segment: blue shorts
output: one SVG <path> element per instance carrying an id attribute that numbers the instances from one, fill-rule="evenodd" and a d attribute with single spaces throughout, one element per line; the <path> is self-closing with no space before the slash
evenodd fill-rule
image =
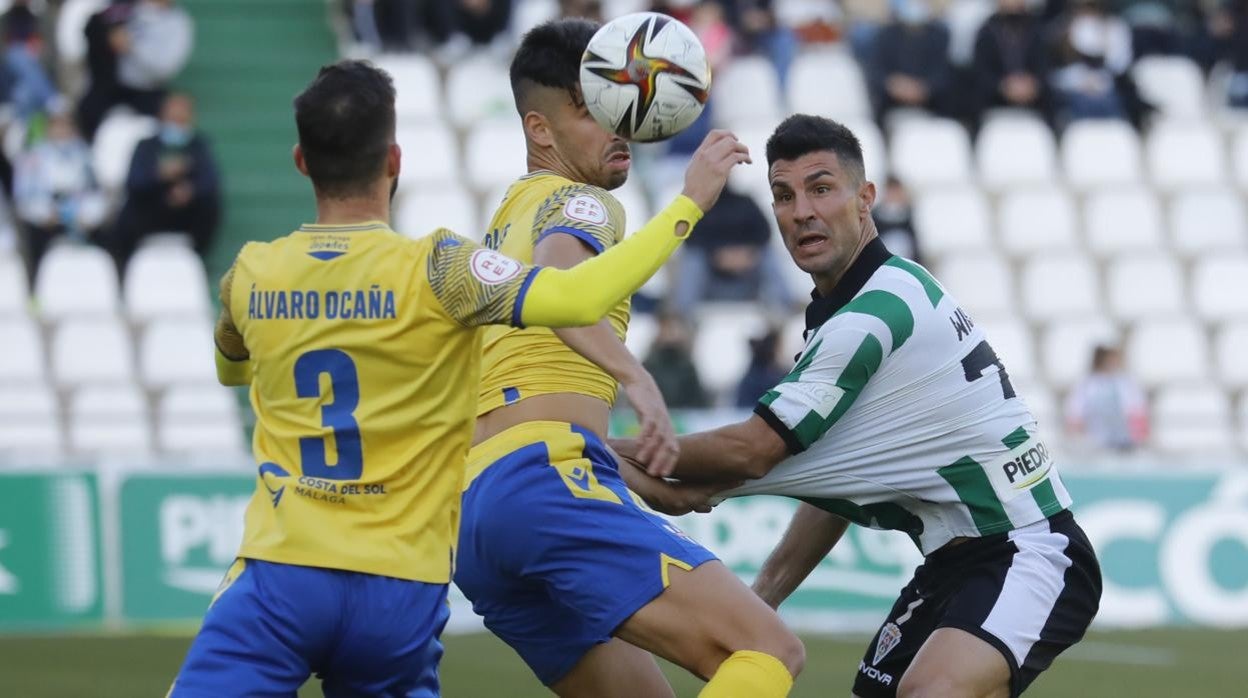
<path id="1" fill-rule="evenodd" d="M 616 627 L 666 589 L 670 566 L 688 570 L 716 558 L 669 522 L 645 508 L 625 486 L 613 457 L 592 433 L 565 422 L 529 422 L 507 430 L 473 448 L 469 459 L 454 580 L 489 628 L 517 652 L 543 683 L 550 686 L 565 676 L 590 649 L 609 640 Z"/>
<path id="2" fill-rule="evenodd" d="M 228 572 L 169 694 L 173 698 L 237 696 L 292 698 L 313 672 L 321 678 L 325 696 L 372 696 L 430 698 L 440 695 L 437 667 L 443 652 L 439 638 L 448 618 L 447 586 L 345 571 L 239 559 Z"/>

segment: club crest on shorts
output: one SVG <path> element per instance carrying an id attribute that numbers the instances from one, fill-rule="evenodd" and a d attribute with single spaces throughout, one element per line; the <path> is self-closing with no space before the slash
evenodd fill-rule
<path id="1" fill-rule="evenodd" d="M 901 630 L 897 624 L 889 622 L 882 627 L 877 643 L 872 664 L 877 665 L 892 650 L 900 643 L 901 637 Z"/>

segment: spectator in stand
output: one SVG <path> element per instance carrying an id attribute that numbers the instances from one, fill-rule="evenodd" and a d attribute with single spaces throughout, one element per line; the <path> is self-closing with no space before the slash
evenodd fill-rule
<path id="1" fill-rule="evenodd" d="M 1119 451 L 1132 450 L 1144 444 L 1148 437 L 1149 428 L 1147 403 L 1144 392 L 1124 370 L 1121 349 L 1109 346 L 1098 346 L 1094 350 L 1090 375 L 1072 389 L 1066 404 L 1067 427 L 1072 435 L 1082 438 L 1092 447 Z"/>
<path id="2" fill-rule="evenodd" d="M 771 228 L 762 210 L 751 198 L 736 191 L 729 185 L 716 203 L 699 224 L 700 235 L 692 236 L 680 252 L 671 298 L 672 308 L 687 319 L 692 317 L 698 304 L 708 300 L 748 301 L 758 299 L 770 309 L 787 313 L 795 303 L 769 243 Z"/>
<path id="3" fill-rule="evenodd" d="M 478 47 L 489 44 L 498 36 L 507 30 L 511 15 L 511 0 L 439 0 L 426 3 L 424 11 L 428 30 L 432 39 L 442 46 L 444 55 L 447 59 L 465 53 L 474 46 Z"/>
<path id="4" fill-rule="evenodd" d="M 115 225 L 103 245 L 113 255 L 120 275 L 139 241 L 148 234 L 160 232 L 181 232 L 189 234 L 198 253 L 205 255 L 215 234 L 220 216 L 220 183 L 218 170 L 207 138 L 195 131 L 193 100 L 183 93 L 170 93 L 161 111 L 161 125 L 158 135 L 141 141 L 136 147 L 125 186 L 126 199 Z"/>
<path id="5" fill-rule="evenodd" d="M 1206 8 L 1201 6 L 1208 0 L 1114 0 L 1112 7 L 1127 23 L 1132 31 L 1133 52 L 1137 58 L 1148 55 L 1187 55 L 1203 65 L 1211 63 L 1211 42 L 1206 23 Z"/>
<path id="6" fill-rule="evenodd" d="M 8 79 L 8 101 L 12 103 L 18 118 L 25 120 L 37 113 L 46 110 L 59 95 L 41 63 L 41 56 L 44 44 L 39 29 L 39 20 L 29 7 L 28 0 L 15 0 L 0 19 L 0 24 L 5 50 L 5 68 Z"/>
<path id="7" fill-rule="evenodd" d="M 1069 11 L 1060 22 L 1057 68 L 1049 74 L 1049 83 L 1053 90 L 1057 125 L 1061 128 L 1076 120 L 1090 118 L 1127 119 L 1140 129 L 1148 107 L 1141 101 L 1129 71 L 1133 61 L 1133 50 L 1130 30 L 1122 19 L 1108 13 L 1103 0 L 1073 0 Z"/>
<path id="8" fill-rule="evenodd" d="M 1228 65 L 1230 74 L 1227 87 L 1227 102 L 1229 106 L 1239 108 L 1248 108 L 1248 0 L 1227 0 L 1213 21 L 1213 31 L 1218 47 L 1218 57 Z"/>
<path id="9" fill-rule="evenodd" d="M 918 239 L 913 223 L 913 207 L 911 194 L 897 177 L 890 175 L 886 180 L 882 194 L 872 212 L 872 216 L 881 240 L 892 253 L 922 264 Z"/>
<path id="10" fill-rule="evenodd" d="M 52 241 L 61 235 L 80 241 L 92 237 L 103 223 L 107 210 L 107 199 L 97 186 L 92 170 L 92 149 L 79 137 L 67 109 L 50 115 L 45 138 L 16 159 L 14 175 L 14 201 L 30 284 L 33 289 L 40 262 Z"/>
<path id="11" fill-rule="evenodd" d="M 688 325 L 682 317 L 673 313 L 664 313 L 659 316 L 658 332 L 643 365 L 655 380 L 669 408 L 696 408 L 709 407 L 710 401 L 702 385 L 691 355 L 691 333 Z"/>
<path id="12" fill-rule="evenodd" d="M 559 5 L 559 17 L 582 17 L 600 23 L 604 21 L 603 9 L 601 0 L 560 0 Z"/>
<path id="13" fill-rule="evenodd" d="M 877 120 L 885 127 L 888 115 L 895 109 L 902 108 L 923 110 L 936 114 L 945 113 L 945 99 L 952 73 L 949 61 L 949 30 L 933 16 L 928 0 L 891 0 L 895 20 L 884 26 L 875 40 L 874 58 L 869 73 Z"/>
<path id="14" fill-rule="evenodd" d="M 780 346 L 778 329 L 771 328 L 764 335 L 750 339 L 751 355 L 750 364 L 737 389 L 734 402 L 735 407 L 752 409 L 768 390 L 780 383 L 789 371 L 781 364 L 779 354 Z"/>
<path id="15" fill-rule="evenodd" d="M 1052 122 L 1052 113 L 1045 78 L 1048 72 L 1048 49 L 1044 27 L 1038 16 L 1029 11 L 1027 0 L 998 0 L 998 10 L 984 22 L 977 34 L 973 58 L 973 72 L 977 82 L 978 108 L 977 120 L 982 120 L 983 112 L 989 109 L 999 107 L 1033 110 L 1047 122 Z"/>
<path id="16" fill-rule="evenodd" d="M 79 104 L 79 124 L 90 141 L 110 109 L 122 103 L 143 114 L 156 115 L 160 110 L 170 81 L 182 70 L 190 56 L 193 43 L 193 25 L 190 16 L 172 0 L 137 0 L 129 9 L 109 8 L 90 20 L 87 27 L 89 62 L 96 63 L 91 68 L 91 85 Z"/>
<path id="17" fill-rule="evenodd" d="M 788 72 L 798 50 L 798 38 L 793 29 L 781 25 L 777 19 L 772 0 L 717 0 L 723 9 L 724 18 L 737 38 L 739 50 L 745 53 L 756 53 L 766 56 L 775 68 L 782 85 L 786 83 Z"/>

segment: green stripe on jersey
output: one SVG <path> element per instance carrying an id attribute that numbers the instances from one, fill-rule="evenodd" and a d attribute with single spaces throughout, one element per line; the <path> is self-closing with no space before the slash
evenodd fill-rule
<path id="1" fill-rule="evenodd" d="M 818 352 L 822 342 L 822 338 L 811 346 L 802 356 L 798 362 L 786 377 L 782 379 L 781 384 L 799 381 L 803 372 L 810 366 Z"/>
<path id="2" fill-rule="evenodd" d="M 911 261 L 894 255 L 885 265 L 901 269 L 909 273 L 917 279 L 923 287 L 926 294 L 933 308 L 937 306 L 944 294 L 938 283 L 923 268 Z"/>
<path id="3" fill-rule="evenodd" d="M 808 448 L 840 419 L 854 402 L 863 388 L 878 369 L 883 359 L 883 351 L 879 340 L 873 335 L 867 334 L 837 379 L 836 384 L 844 393 L 826 418 L 818 412 L 812 410 L 797 424 L 793 431 L 804 448 Z"/>
<path id="4" fill-rule="evenodd" d="M 880 502 L 861 505 L 845 499 L 802 498 L 800 500 L 859 525 L 881 529 L 902 531 L 908 534 L 917 544 L 919 536 L 924 532 L 924 526 L 922 519 L 894 502 Z"/>
<path id="5" fill-rule="evenodd" d="M 937 473 L 952 486 L 959 498 L 968 509 L 975 524 L 981 535 L 988 535 L 1009 529 L 1012 525 L 984 470 L 978 462 L 969 457 L 964 457 L 955 463 L 938 469 Z"/>
<path id="6" fill-rule="evenodd" d="M 774 389 L 768 391 L 760 400 L 760 404 L 770 407 L 774 401 L 780 397 L 780 393 Z"/>
<path id="7" fill-rule="evenodd" d="M 1023 427 L 1019 428 L 1007 435 L 1002 441 L 1005 446 L 1012 450 L 1026 442 L 1030 437 Z"/>
<path id="8" fill-rule="evenodd" d="M 872 290 L 859 295 L 835 314 L 856 313 L 874 316 L 884 322 L 892 335 L 892 345 L 890 353 L 898 350 L 912 334 L 914 325 L 913 313 L 903 299 L 892 293 L 880 290 Z"/>
<path id="9" fill-rule="evenodd" d="M 1062 506 L 1056 495 L 1051 479 L 1047 476 L 1044 480 L 1031 489 L 1031 493 L 1043 516 L 1048 517 L 1062 510 Z"/>

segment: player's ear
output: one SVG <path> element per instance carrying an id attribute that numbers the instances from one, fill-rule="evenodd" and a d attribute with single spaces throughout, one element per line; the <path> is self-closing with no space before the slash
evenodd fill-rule
<path id="1" fill-rule="evenodd" d="M 396 142 L 389 145 L 387 156 L 387 176 L 390 178 L 397 178 L 401 172 L 402 153 L 401 148 Z"/>
<path id="2" fill-rule="evenodd" d="M 865 181 L 860 187 L 858 196 L 859 200 L 859 210 L 860 218 L 870 218 L 877 194 L 874 183 L 870 181 Z"/>
<path id="3" fill-rule="evenodd" d="M 304 156 L 301 146 L 297 143 L 293 146 L 292 155 L 296 169 L 305 177 L 309 175 Z"/>
<path id="4" fill-rule="evenodd" d="M 543 147 L 552 147 L 554 143 L 552 128 L 546 116 L 536 111 L 528 111 L 523 118 L 523 125 L 526 137 L 537 145 Z"/>

